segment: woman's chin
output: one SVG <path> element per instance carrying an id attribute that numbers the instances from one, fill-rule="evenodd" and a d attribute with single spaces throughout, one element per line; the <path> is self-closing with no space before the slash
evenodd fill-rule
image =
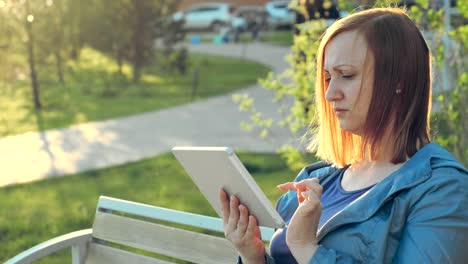
<path id="1" fill-rule="evenodd" d="M 359 129 L 353 126 L 351 126 L 348 124 L 340 122 L 340 126 L 341 130 L 348 132 L 355 135 L 359 135 L 360 133 L 359 134 Z"/>

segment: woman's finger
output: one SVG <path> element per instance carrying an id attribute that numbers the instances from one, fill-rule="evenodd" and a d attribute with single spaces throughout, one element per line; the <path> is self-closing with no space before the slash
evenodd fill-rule
<path id="1" fill-rule="evenodd" d="M 230 199 L 230 212 L 228 224 L 228 231 L 232 231 L 236 229 L 239 219 L 239 201 L 236 196 L 232 195 Z"/>
<path id="2" fill-rule="evenodd" d="M 314 191 L 310 190 L 309 191 L 301 192 L 301 194 L 305 201 L 320 201 L 320 199 Z"/>
<path id="3" fill-rule="evenodd" d="M 260 233 L 260 232 L 256 218 L 252 215 L 250 215 L 248 219 L 248 226 L 245 235 L 248 237 L 254 237 L 259 235 Z"/>
<path id="4" fill-rule="evenodd" d="M 319 179 L 315 178 L 309 178 L 311 179 L 307 179 L 297 182 L 288 182 L 281 184 L 277 186 L 280 190 L 287 191 L 291 190 L 297 192 L 297 198 L 299 203 L 302 203 L 307 198 L 301 194 L 304 192 L 310 190 L 314 191 L 316 195 L 320 198 L 323 190 L 321 185 L 320 184 Z"/>
<path id="5" fill-rule="evenodd" d="M 241 235 L 243 235 L 246 231 L 248 227 L 249 215 L 247 207 L 241 204 L 239 207 L 240 215 L 239 220 L 237 224 L 237 228 Z"/>
<path id="6" fill-rule="evenodd" d="M 220 187 L 219 193 L 219 197 L 221 204 L 222 213 L 223 217 L 223 221 L 224 225 L 227 225 L 229 219 L 230 211 L 229 204 L 229 200 L 225 191 L 221 188 Z"/>
<path id="7" fill-rule="evenodd" d="M 295 183 L 294 186 L 296 188 L 297 194 L 297 198 L 299 203 L 301 203 L 303 202 L 305 198 L 303 197 L 301 193 L 307 191 L 307 185 L 301 182 L 297 182 L 299 183 Z"/>
<path id="8" fill-rule="evenodd" d="M 301 205 L 300 208 L 300 213 L 305 216 L 310 215 L 316 215 L 320 216 L 321 215 L 322 207 L 320 200 L 315 194 L 313 191 L 309 191 L 304 194 L 307 198 Z"/>
<path id="9" fill-rule="evenodd" d="M 294 186 L 294 182 L 288 182 L 281 184 L 277 185 L 277 189 L 278 188 L 283 191 L 294 190 L 296 190 Z"/>
<path id="10" fill-rule="evenodd" d="M 307 179 L 299 182 L 295 184 L 295 185 L 299 192 L 303 193 L 302 192 L 310 190 L 315 192 L 316 195 L 320 198 L 322 194 L 323 190 L 323 188 L 320 184 L 318 179 L 314 178 L 310 179 Z"/>
<path id="11" fill-rule="evenodd" d="M 320 182 L 318 178 L 312 178 L 308 179 L 305 179 L 298 182 L 295 182 L 294 185 L 298 188 L 306 188 L 310 186 L 316 185 L 320 185 Z"/>
<path id="12" fill-rule="evenodd" d="M 323 187 L 318 183 L 312 182 L 306 182 L 307 186 L 307 190 L 311 190 L 312 191 L 320 198 L 322 194 L 323 190 Z"/>

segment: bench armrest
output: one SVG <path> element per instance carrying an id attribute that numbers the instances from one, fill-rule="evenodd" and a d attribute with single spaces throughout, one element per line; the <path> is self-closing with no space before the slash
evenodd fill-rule
<path id="1" fill-rule="evenodd" d="M 56 252 L 65 248 L 74 247 L 73 251 L 73 263 L 78 263 L 82 262 L 83 253 L 79 251 L 84 249 L 82 246 L 90 241 L 92 237 L 92 229 L 85 229 L 83 230 L 73 232 L 57 237 L 51 239 L 35 246 L 19 254 L 4 263 L 7 264 L 15 264 L 30 263 L 35 260 L 39 259 L 52 253 Z"/>

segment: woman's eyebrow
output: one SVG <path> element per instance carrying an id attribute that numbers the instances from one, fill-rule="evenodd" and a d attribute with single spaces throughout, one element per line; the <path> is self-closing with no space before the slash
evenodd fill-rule
<path id="1" fill-rule="evenodd" d="M 358 67 L 352 64 L 341 64 L 334 66 L 332 69 L 335 71 L 340 71 L 338 70 L 342 67 L 347 67 L 356 68 Z M 328 70 L 325 66 L 324 69 L 324 71 L 328 72 Z"/>

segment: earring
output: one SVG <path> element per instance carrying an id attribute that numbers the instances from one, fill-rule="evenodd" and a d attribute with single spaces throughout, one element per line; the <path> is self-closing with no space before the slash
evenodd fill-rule
<path id="1" fill-rule="evenodd" d="M 396 94 L 401 94 L 402 90 L 401 89 L 397 89 L 396 92 Z"/>

